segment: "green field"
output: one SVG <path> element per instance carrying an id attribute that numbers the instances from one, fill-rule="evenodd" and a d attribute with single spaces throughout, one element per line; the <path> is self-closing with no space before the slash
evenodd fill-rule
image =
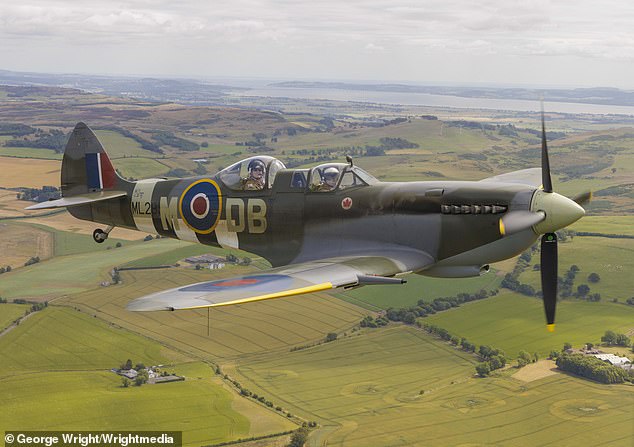
<path id="1" fill-rule="evenodd" d="M 140 258 L 154 255 L 189 244 L 178 240 L 162 239 L 157 241 L 138 243 L 129 243 L 123 242 L 123 247 L 109 250 L 99 249 L 98 255 L 93 251 L 67 256 L 57 257 L 4 275 L 0 284 L 0 293 L 4 297 L 49 297 L 69 293 L 74 293 L 98 287 L 100 282 L 110 279 L 108 273 L 112 268 Z M 106 295 L 114 294 L 113 289 L 103 290 Z"/>
<path id="2" fill-rule="evenodd" d="M 239 398 L 228 391 L 209 366 L 202 363 L 181 363 L 190 360 L 185 356 L 148 339 L 114 327 L 73 309 L 50 307 L 35 314 L 14 330 L 0 338 L 0 350 L 3 354 L 3 361 L 0 365 L 0 393 L 4 410 L 0 414 L 0 426 L 14 430 L 152 430 L 165 429 L 183 431 L 184 445 L 195 445 L 288 430 L 294 427 L 292 423 L 250 402 L 234 402 Z M 174 364 L 164 369 L 186 377 L 185 382 L 124 388 L 120 377 L 108 370 L 125 362 L 128 358 L 147 365 Z"/>
<path id="3" fill-rule="evenodd" d="M 62 160 L 62 154 L 58 153 L 51 149 L 36 148 L 24 147 L 10 147 L 0 146 L 0 156 L 4 156 L 24 158 L 45 159 Z"/>
<path id="4" fill-rule="evenodd" d="M 120 132 L 104 130 L 95 130 L 95 133 L 110 158 L 115 159 L 126 157 L 149 157 L 156 154 L 146 150 L 144 150 L 138 142 L 131 138 L 123 136 Z"/>
<path id="5" fill-rule="evenodd" d="M 634 236 L 634 216 L 585 216 L 570 227 L 570 229 L 580 232 L 589 232 L 613 234 L 622 234 Z M 578 241 L 582 239 L 577 239 Z"/>
<path id="6" fill-rule="evenodd" d="M 110 238 L 98 247 L 90 235 L 75 233 L 67 231 L 62 231 L 45 225 L 28 223 L 28 221 L 23 221 L 28 226 L 34 227 L 48 232 L 53 234 L 54 242 L 54 256 L 64 256 L 90 252 L 93 253 L 103 251 L 110 249 L 114 249 L 117 243 L 134 245 L 134 242 L 118 239 L 114 237 Z M 142 239 L 142 233 L 139 233 L 139 239 Z"/>
<path id="7" fill-rule="evenodd" d="M 483 289 L 488 290 L 497 289 L 502 279 L 493 271 L 488 274 L 473 278 L 451 279 L 433 278 L 416 275 L 408 275 L 404 278 L 409 282 L 403 286 L 387 285 L 383 286 L 379 285 L 363 287 L 343 292 L 336 295 L 349 302 L 372 310 L 415 306 L 420 299 L 430 302 L 439 297 L 455 296 L 459 293 L 473 293 Z"/>
<path id="8" fill-rule="evenodd" d="M 141 258 L 122 265 L 122 267 L 147 267 L 165 265 L 172 265 L 185 258 L 209 253 L 218 250 L 215 248 L 199 244 L 187 244 L 187 245 L 152 256 Z"/>
<path id="9" fill-rule="evenodd" d="M 120 171 L 123 176 L 138 179 L 142 179 L 163 176 L 170 169 L 158 161 L 151 158 L 120 158 L 112 162 L 114 167 L 114 168 Z"/>
<path id="10" fill-rule="evenodd" d="M 0 381 L 0 392 L 3 396 L 3 411 L 0 420 L 1 426 L 15 430 L 163 430 L 183 431 L 183 444 L 195 446 L 249 436 L 249 419 L 231 408 L 233 398 L 229 392 L 210 379 L 202 380 L 191 380 L 168 384 L 123 388 L 119 377 L 111 372 L 96 371 L 92 372 L 55 372 L 15 377 Z"/>
<path id="11" fill-rule="evenodd" d="M 599 237 L 576 237 L 570 242 L 559 244 L 559 275 L 563 276 L 573 263 L 580 268 L 574 281 L 573 292 L 581 284 L 589 285 L 591 293 L 600 293 L 603 301 L 610 301 L 614 299 L 624 302 L 628 298 L 634 296 L 634 291 L 632 287 L 632 276 L 634 272 L 634 239 L 615 239 Z M 521 282 L 530 284 L 539 290 L 540 284 L 540 272 L 529 268 L 518 278 Z M 587 278 L 589 274 L 595 272 L 601 277 L 599 283 L 590 283 Z M 604 228 L 606 232 L 619 231 L 606 224 Z M 534 257 L 531 264 L 538 262 L 539 257 Z"/>
<path id="12" fill-rule="evenodd" d="M 505 445 L 530 446 L 561 442 L 565 445 L 603 445 L 627 446 L 631 440 L 631 421 L 634 414 L 634 388 L 626 386 L 603 386 L 560 374 L 529 383 L 524 383 L 505 377 L 478 379 L 473 377 L 475 359 L 411 328 L 401 326 L 373 331 L 281 357 L 271 356 L 251 361 L 240 362 L 235 371 L 243 384 L 275 400 L 282 399 L 289 405 L 317 420 L 323 426 L 313 437 L 310 445 L 346 446 L 427 445 Z"/>
<path id="13" fill-rule="evenodd" d="M 611 330 L 621 333 L 626 333 L 634 329 L 634 306 L 604 302 L 594 303 L 576 300 L 563 301 L 558 304 L 556 330 L 553 334 L 546 331 L 543 305 L 539 299 L 508 292 L 484 300 L 463 305 L 459 308 L 439 313 L 420 320 L 446 329 L 454 335 L 466 338 L 477 345 L 486 344 L 502 349 L 510 357 L 516 357 L 519 351 L 538 352 L 543 359 L 552 349 L 561 350 L 565 342 L 570 342 L 576 347 L 582 347 L 585 342 L 600 343 L 600 339 L 606 330 Z"/>
<path id="14" fill-rule="evenodd" d="M 32 306 L 24 304 L 15 304 L 5 303 L 0 305 L 0 331 L 11 325 L 16 319 L 24 315 L 26 310 L 27 310 Z"/>
<path id="15" fill-rule="evenodd" d="M 124 330 L 111 328 L 105 323 L 95 319 L 86 314 L 71 309 L 50 306 L 44 310 L 32 315 L 17 328 L 0 338 L 0 350 L 3 354 L 3 360 L 0 364 L 0 376 L 4 377 L 31 371 L 68 370 L 106 370 L 117 367 L 129 358 L 136 362 L 143 362 L 148 365 L 172 362 L 185 359 L 173 351 L 162 348 L 159 344 Z"/>

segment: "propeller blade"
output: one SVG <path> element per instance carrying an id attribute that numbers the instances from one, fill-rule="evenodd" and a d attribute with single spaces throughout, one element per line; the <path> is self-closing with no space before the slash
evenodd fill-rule
<path id="1" fill-rule="evenodd" d="M 542 236 L 541 243 L 541 282 L 544 306 L 546 317 L 548 331 L 553 332 L 555 325 L 554 326 L 557 297 L 558 265 L 558 256 L 557 237 L 555 233 L 547 233 Z"/>
<path id="2" fill-rule="evenodd" d="M 542 135 L 541 141 L 542 145 L 541 163 L 542 165 L 542 180 L 543 190 L 546 192 L 553 192 L 552 182 L 551 178 L 549 161 L 545 126 L 544 111 L 542 102 L 541 111 Z"/>
<path id="3" fill-rule="evenodd" d="M 572 200 L 578 204 L 583 205 L 591 201 L 593 197 L 592 192 L 590 191 L 586 191 L 575 196 Z"/>
<path id="4" fill-rule="evenodd" d="M 528 211 L 512 211 L 506 214 L 499 220 L 499 229 L 501 235 L 508 235 L 525 230 L 541 222 L 545 219 L 546 215 L 543 211 L 534 212 Z"/>

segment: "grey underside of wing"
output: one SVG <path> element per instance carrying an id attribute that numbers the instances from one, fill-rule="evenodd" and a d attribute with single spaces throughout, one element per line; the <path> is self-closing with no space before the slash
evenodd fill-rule
<path id="1" fill-rule="evenodd" d="M 520 170 L 491 177 L 481 180 L 481 182 L 495 182 L 511 184 L 523 184 L 531 186 L 538 187 L 542 184 L 542 177 L 541 168 L 530 168 L 528 169 Z"/>
<path id="2" fill-rule="evenodd" d="M 64 197 L 60 199 L 43 202 L 30 206 L 24 209 L 31 210 L 44 209 L 59 208 L 75 206 L 121 197 L 126 195 L 126 191 L 99 191 L 101 192 L 87 193 L 69 197 Z"/>
<path id="3" fill-rule="evenodd" d="M 278 268 L 243 276 L 194 284 L 159 292 L 136 299 L 128 304 L 127 309 L 133 311 L 173 310 L 223 306 L 284 297 L 342 287 L 359 285 L 360 279 L 366 275 L 385 277 L 389 277 L 412 270 L 411 259 L 404 261 L 386 256 L 360 256 L 309 262 Z M 432 258 L 424 253 L 418 252 L 419 261 L 416 268 L 420 269 L 432 263 Z"/>

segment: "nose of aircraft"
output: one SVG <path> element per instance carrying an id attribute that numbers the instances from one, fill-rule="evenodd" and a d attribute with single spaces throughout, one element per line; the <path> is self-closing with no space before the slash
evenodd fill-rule
<path id="1" fill-rule="evenodd" d="M 543 221 L 534 226 L 534 229 L 540 234 L 550 233 L 565 227 L 573 223 L 585 215 L 585 210 L 579 205 L 569 198 L 553 192 L 548 193 L 538 189 L 533 196 L 530 208 L 532 212 L 544 212 L 546 216 Z"/>

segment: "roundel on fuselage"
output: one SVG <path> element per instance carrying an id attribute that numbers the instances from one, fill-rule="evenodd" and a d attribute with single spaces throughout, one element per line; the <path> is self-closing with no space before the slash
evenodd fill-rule
<path id="1" fill-rule="evenodd" d="M 185 224 L 197 233 L 204 234 L 209 234 L 214 230 L 220 217 L 222 204 L 220 188 L 213 180 L 203 179 L 195 182 L 188 186 L 181 195 L 179 201 L 179 212 Z"/>

